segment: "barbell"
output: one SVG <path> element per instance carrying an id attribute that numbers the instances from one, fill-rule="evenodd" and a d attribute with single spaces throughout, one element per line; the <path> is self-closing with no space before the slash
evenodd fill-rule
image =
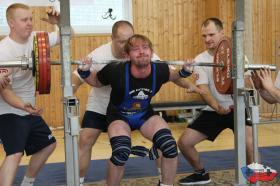
<path id="1" fill-rule="evenodd" d="M 0 61 L 0 68 L 20 67 L 24 70 L 32 70 L 33 75 L 35 80 L 35 84 L 36 90 L 41 94 L 49 94 L 51 85 L 51 65 L 61 65 L 61 62 L 50 61 L 50 48 L 48 34 L 47 32 L 37 32 L 34 37 L 33 44 L 33 49 L 31 57 L 22 56 L 17 60 L 4 61 Z M 231 75 L 232 67 L 232 53 L 231 42 L 228 37 L 223 37 L 219 42 L 216 50 L 214 55 L 214 59 L 213 63 L 205 62 L 197 62 L 191 65 L 194 66 L 198 66 L 213 67 L 213 76 L 216 87 L 219 93 L 224 94 L 232 94 L 233 89 L 231 84 L 233 84 Z M 276 66 L 272 65 L 252 64 L 245 64 L 244 67 L 245 70 L 258 70 L 262 68 L 268 68 L 273 71 L 276 71 Z M 166 63 L 170 65 L 183 65 L 185 61 L 159 61 L 152 61 L 158 63 Z M 100 64 L 107 64 L 113 62 L 120 62 L 116 60 L 105 60 L 103 61 L 93 61 L 93 65 Z M 71 64 L 81 65 L 83 63 L 80 61 L 71 61 Z"/>

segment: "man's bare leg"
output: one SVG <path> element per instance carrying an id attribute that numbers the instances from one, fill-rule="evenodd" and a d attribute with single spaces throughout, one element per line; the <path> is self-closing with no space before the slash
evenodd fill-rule
<path id="1" fill-rule="evenodd" d="M 48 158 L 54 150 L 56 146 L 56 142 L 54 143 L 49 145 L 43 149 L 36 153 L 32 155 L 28 165 L 27 170 L 25 174 L 26 177 L 31 178 L 35 178 L 40 170 L 43 166 L 47 160 Z"/>
<path id="2" fill-rule="evenodd" d="M 108 166 L 107 179 L 106 178 L 107 184 L 109 186 L 119 186 L 124 173 L 124 166 L 118 166 L 114 164 L 109 160 Z M 123 121 L 119 120 L 116 120 L 109 125 L 108 130 L 108 134 L 110 139 L 114 137 L 121 136 L 127 136 L 130 138 L 131 131 L 129 125 Z"/>
<path id="3" fill-rule="evenodd" d="M 80 178 L 82 177 L 84 178 L 86 174 L 91 160 L 92 148 L 93 146 L 96 142 L 101 133 L 101 130 L 97 129 L 89 128 L 85 128 L 80 132 L 79 143 L 79 160 Z"/>
<path id="4" fill-rule="evenodd" d="M 8 186 L 13 185 L 13 183 L 16 173 L 17 169 L 22 157 L 23 153 L 15 153 L 17 154 L 13 154 L 6 157 L 1 166 L 0 173 L 0 185 L 3 186 Z"/>
<path id="5" fill-rule="evenodd" d="M 143 136 L 147 138 L 152 141 L 155 134 L 157 132 L 162 129 L 169 129 L 168 125 L 161 117 L 157 116 L 151 116 L 153 117 L 149 118 L 141 128 L 140 130 Z M 161 161 L 161 167 L 162 179 L 162 183 L 168 185 L 172 185 L 174 182 L 176 174 L 177 168 L 177 157 L 173 158 L 166 158 L 162 156 Z"/>

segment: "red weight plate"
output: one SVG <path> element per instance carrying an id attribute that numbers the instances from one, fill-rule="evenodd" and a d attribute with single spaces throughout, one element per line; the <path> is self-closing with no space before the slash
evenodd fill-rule
<path id="1" fill-rule="evenodd" d="M 48 33 L 44 32 L 38 32 L 36 36 L 37 37 L 38 49 L 38 75 L 38 88 L 39 94 L 48 94 L 50 93 L 51 77 L 50 55 L 50 51 L 49 42 Z"/>
<path id="2" fill-rule="evenodd" d="M 39 60 L 38 46 L 38 42 L 37 33 L 34 37 L 33 42 L 33 49 L 34 55 L 33 68 L 35 69 L 33 69 L 35 77 L 35 81 L 34 79 L 35 83 L 36 91 L 40 90 L 39 89 L 39 64 L 38 66 Z"/>
<path id="3" fill-rule="evenodd" d="M 44 43 L 45 41 L 44 34 L 40 32 L 38 34 L 37 32 L 38 44 L 39 61 L 39 94 L 44 94 L 46 90 L 46 82 L 45 75 L 44 54 L 44 46 L 45 48 Z"/>
<path id="4" fill-rule="evenodd" d="M 43 33 L 45 34 L 45 58 L 46 74 L 46 85 L 47 83 L 46 89 L 46 93 L 48 94 L 50 93 L 51 83 L 51 67 L 50 56 L 50 52 L 49 37 L 47 32 Z"/>
<path id="5" fill-rule="evenodd" d="M 232 50 L 231 41 L 228 37 L 224 37 L 219 41 L 214 57 L 214 64 L 220 65 L 221 64 L 225 66 L 223 67 L 213 67 L 213 75 L 215 86 L 219 93 L 224 94 L 232 94 L 233 92 L 233 83 L 231 75 L 232 67 Z"/>

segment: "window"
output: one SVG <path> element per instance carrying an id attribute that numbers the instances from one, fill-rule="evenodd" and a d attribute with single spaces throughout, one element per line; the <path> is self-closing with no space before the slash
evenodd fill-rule
<path id="1" fill-rule="evenodd" d="M 116 21 L 121 20 L 127 20 L 132 22 L 132 0 L 70 0 L 70 18 L 71 24 L 76 34 L 81 34 L 104 33 L 111 33 L 112 26 Z M 9 31 L 5 16 L 6 8 L 11 4 L 16 2 L 26 4 L 30 6 L 49 6 L 54 5 L 53 2 L 58 0 L 5 0 L 0 0 L 0 35 L 7 35 Z"/>

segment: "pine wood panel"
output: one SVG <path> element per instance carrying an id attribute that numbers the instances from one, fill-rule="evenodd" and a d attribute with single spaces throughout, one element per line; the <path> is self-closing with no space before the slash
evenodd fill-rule
<path id="1" fill-rule="evenodd" d="M 148 36 L 154 44 L 154 51 L 159 55 L 162 60 L 182 60 L 195 57 L 199 53 L 204 50 L 204 45 L 201 38 L 200 31 L 202 21 L 207 17 L 214 16 L 219 17 L 224 23 L 226 35 L 231 36 L 231 26 L 234 19 L 235 0 L 133 0 L 133 22 L 136 33 L 140 33 Z M 267 1 L 263 0 L 255 0 L 253 3 L 253 30 L 252 34 L 253 42 L 253 63 L 262 63 L 269 64 L 274 63 L 277 57 L 275 53 L 276 48 L 276 39 L 280 45 L 280 1 L 276 0 Z M 45 111 L 43 116 L 50 126 L 55 127 L 63 126 L 63 112 L 61 82 L 61 68 L 58 66 L 52 66 L 52 86 L 50 95 L 40 95 L 36 98 L 38 106 L 43 107 Z M 110 35 L 76 35 L 71 42 L 71 59 L 77 60 L 85 56 L 91 51 L 102 44 L 110 41 Z M 200 95 L 190 94 L 186 94 L 184 90 L 171 83 L 165 84 L 153 101 L 159 102 L 162 101 L 178 101 L 195 100 L 200 99 Z M 37 7 L 33 7 L 34 17 L 34 30 L 45 30 L 50 31 L 56 29 L 39 19 L 46 17 L 45 8 Z M 88 93 L 91 87 L 84 85 L 78 90 L 77 95 L 80 100 L 81 106 L 81 116 L 83 115 Z M 60 55 L 59 47 L 56 47 L 51 50 L 51 60 L 59 60 Z M 271 107 L 263 103 L 261 110 L 271 112 Z"/>

